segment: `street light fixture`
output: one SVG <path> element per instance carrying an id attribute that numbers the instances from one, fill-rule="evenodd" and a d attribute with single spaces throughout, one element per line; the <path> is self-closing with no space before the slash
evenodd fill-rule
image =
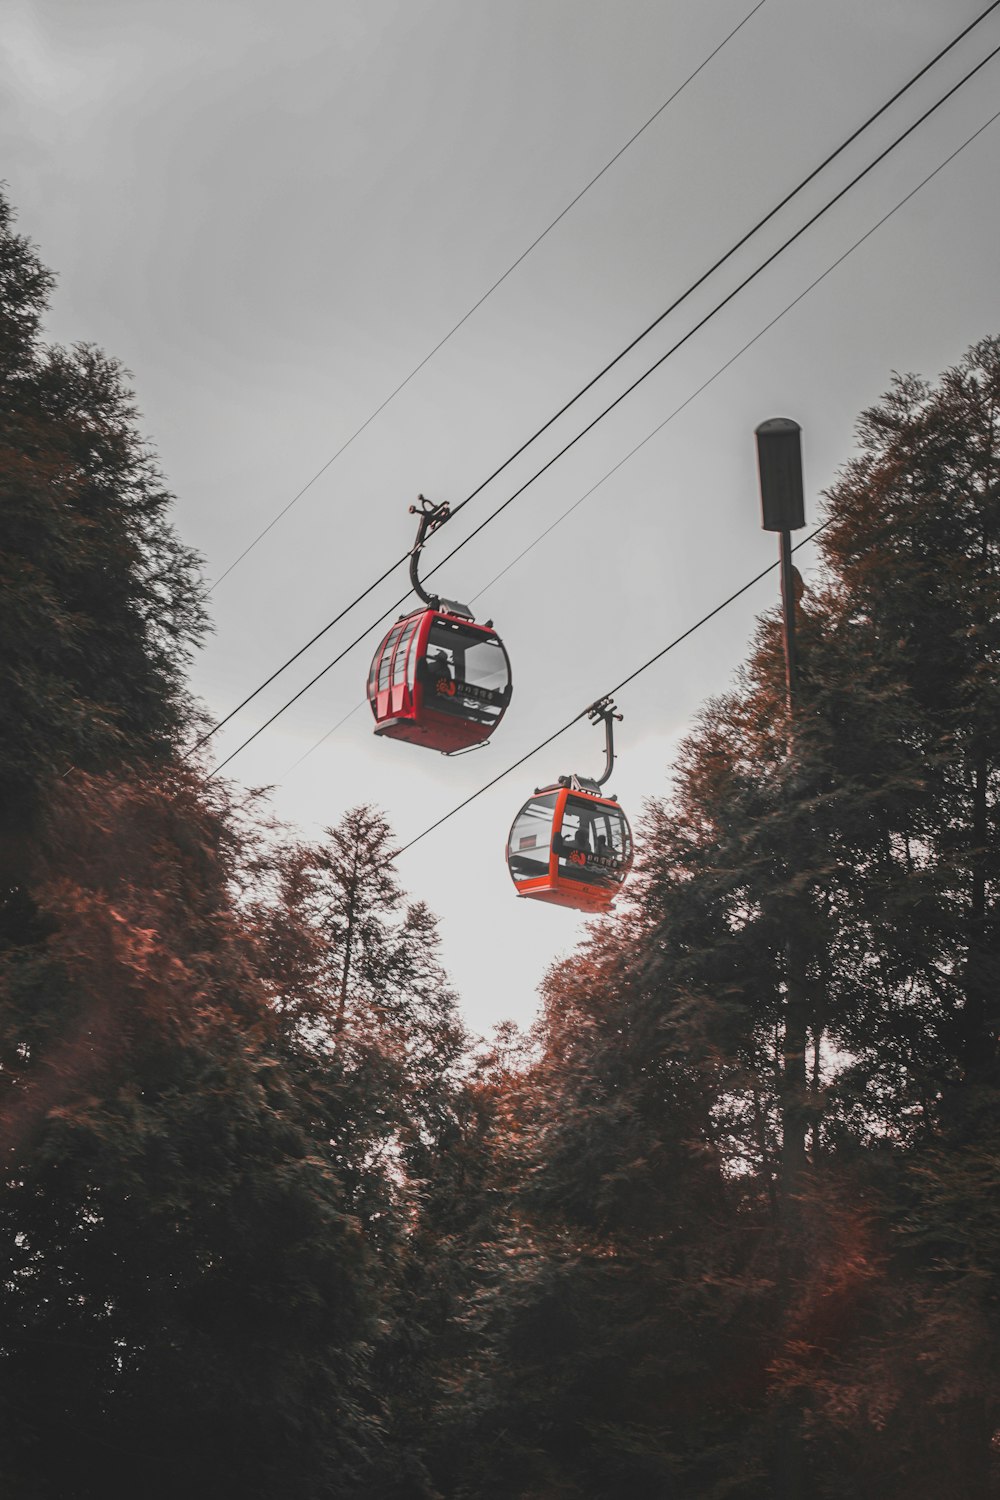
<path id="1" fill-rule="evenodd" d="M 786 698 L 789 716 L 793 717 L 797 693 L 797 664 L 795 634 L 795 574 L 791 560 L 791 531 L 805 526 L 803 477 L 801 454 L 801 427 L 790 418 L 773 418 L 761 423 L 756 429 L 756 436 L 763 529 L 780 533 L 781 588 L 786 676 Z"/>

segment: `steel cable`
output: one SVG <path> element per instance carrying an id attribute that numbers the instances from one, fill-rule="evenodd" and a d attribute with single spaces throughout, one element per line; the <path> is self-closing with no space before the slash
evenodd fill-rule
<path id="1" fill-rule="evenodd" d="M 689 297 L 712 275 L 734 256 L 757 233 L 840 155 L 866 130 L 880 118 L 900 98 L 1000 5 L 1000 0 L 995 0 L 971 22 L 966 26 L 944 47 L 933 58 L 913 75 L 911 78 L 858 127 L 832 152 L 732 246 L 550 418 L 486 479 L 452 509 L 449 519 L 452 519 L 485 489 L 495 479 L 502 473 L 533 443 L 557 421 Z M 409 560 L 409 551 L 397 559 L 378 577 L 267 677 L 250 693 L 228 713 L 191 744 L 184 754 L 186 759 L 214 737 L 214 735 L 254 700 L 262 692 L 333 628 L 350 612 L 381 585 L 403 563 Z M 515 496 L 510 497 L 485 520 L 477 530 L 480 530 L 509 504 Z M 527 482 L 530 484 L 546 470 L 541 470 Z M 936 108 L 955 91 L 952 90 L 939 101 Z M 284 706 L 288 708 L 301 694 L 298 694 Z M 442 560 L 443 563 L 451 558 L 459 547 Z M 363 634 L 347 650 L 353 649 L 353 646 L 363 639 Z M 970 73 L 956 88 L 973 76 Z M 274 720 L 268 720 L 268 724 L 261 726 L 263 730 Z M 567 449 L 564 449 L 557 455 L 559 458 Z M 926 115 L 915 123 L 920 124 Z M 520 494 L 526 486 L 516 493 Z M 894 145 L 899 144 L 900 137 Z M 544 468 L 551 467 L 551 463 Z"/>
<path id="2" fill-rule="evenodd" d="M 1000 52 L 1000 44 L 970 70 L 804 223 L 607 406 L 436 564 L 426 576 L 431 576 L 453 557 L 647 379 L 821 218 Z M 409 596 L 409 590 L 260 725 L 210 773 L 209 779 L 216 775 L 319 681 L 374 629 L 405 603 Z M 237 712 L 238 708 L 193 746 L 190 753 L 209 738 Z M 365 591 L 367 595 L 394 570 L 398 563 Z M 452 511 L 452 516 L 468 502 L 471 496 Z M 352 606 L 348 606 L 337 618 L 342 618 Z M 262 687 L 274 680 L 275 672 Z M 256 693 L 238 707 L 245 706 Z"/>

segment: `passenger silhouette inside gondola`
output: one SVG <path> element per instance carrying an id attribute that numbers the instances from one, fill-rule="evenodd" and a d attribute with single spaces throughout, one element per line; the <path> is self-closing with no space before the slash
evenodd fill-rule
<path id="1" fill-rule="evenodd" d="M 451 660 L 445 650 L 440 648 L 426 658 L 423 664 L 425 682 L 429 688 L 438 708 L 451 708 L 451 700 L 455 694 L 455 677 Z"/>
<path id="2" fill-rule="evenodd" d="M 574 865 L 580 866 L 584 864 L 591 851 L 589 825 L 581 820 L 576 829 L 563 830 L 553 841 L 555 852 L 563 858 L 571 860 Z"/>

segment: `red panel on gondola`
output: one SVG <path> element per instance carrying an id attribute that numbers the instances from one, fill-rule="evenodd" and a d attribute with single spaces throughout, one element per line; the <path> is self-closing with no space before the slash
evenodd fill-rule
<path id="1" fill-rule="evenodd" d="M 513 824 L 507 846 L 508 869 L 519 895 L 596 914 L 609 908 L 629 873 L 633 857 L 632 835 L 627 819 L 615 800 L 569 785 L 557 785 L 541 789 L 524 805 Z"/>
<path id="2" fill-rule="evenodd" d="M 368 697 L 375 721 L 375 733 L 448 753 L 471 747 L 488 739 L 504 714 L 511 694 L 510 666 L 503 644 L 492 626 L 476 624 L 471 618 L 442 609 L 422 608 L 396 622 L 377 649 L 369 674 Z"/>

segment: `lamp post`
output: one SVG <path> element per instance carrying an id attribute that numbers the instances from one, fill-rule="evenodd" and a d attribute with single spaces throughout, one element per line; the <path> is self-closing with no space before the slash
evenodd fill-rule
<path id="1" fill-rule="evenodd" d="M 758 425 L 756 435 L 763 528 L 779 532 L 788 733 L 787 741 L 791 775 L 787 781 L 791 824 L 787 854 L 788 879 L 791 883 L 796 858 L 795 805 L 798 795 L 795 776 L 795 717 L 798 704 L 798 673 L 795 625 L 795 586 L 797 579 L 791 560 L 791 532 L 805 525 L 800 426 L 789 418 L 773 418 Z M 784 1222 L 791 1228 L 798 1222 L 796 1196 L 807 1164 L 806 1135 L 810 1119 L 806 1058 L 809 1017 L 808 989 L 802 936 L 804 893 L 788 890 L 782 902 L 785 999 L 781 1070 L 779 1088 L 782 1126 L 781 1179 Z"/>
<path id="2" fill-rule="evenodd" d="M 791 1231 L 783 1251 L 786 1274 L 793 1275 L 797 1264 L 799 1217 L 798 1193 L 807 1166 L 806 1137 L 810 1117 L 806 1054 L 810 1013 L 803 931 L 806 899 L 802 891 L 790 889 L 797 859 L 795 805 L 797 801 L 795 716 L 798 708 L 798 673 L 795 622 L 797 576 L 791 562 L 791 532 L 805 525 L 800 425 L 789 418 L 772 418 L 755 428 L 763 529 L 779 533 L 787 718 L 788 794 L 790 821 L 786 862 L 789 885 L 781 904 L 785 996 L 779 1093 L 782 1131 L 781 1158 L 781 1216 L 786 1231 Z M 809 1490 L 802 1438 L 803 1411 L 793 1396 L 787 1416 L 787 1431 L 780 1452 L 776 1477 L 778 1500 L 800 1500 Z"/>

